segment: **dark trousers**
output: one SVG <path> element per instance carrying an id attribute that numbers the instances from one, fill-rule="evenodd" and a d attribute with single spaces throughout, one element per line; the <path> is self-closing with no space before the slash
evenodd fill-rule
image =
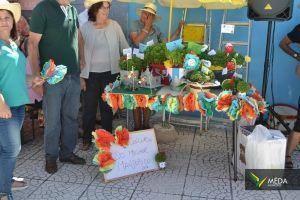
<path id="1" fill-rule="evenodd" d="M 44 141 L 45 150 L 46 156 L 46 160 L 52 162 L 56 162 L 57 158 L 59 157 L 63 159 L 71 156 L 75 148 L 77 143 L 78 133 L 78 115 L 80 104 L 80 79 L 79 74 L 75 74 L 71 75 L 66 75 L 62 81 L 56 84 L 52 85 L 45 83 L 44 88 L 43 109 L 45 118 Z"/>
<path id="2" fill-rule="evenodd" d="M 96 116 L 98 105 L 100 110 L 102 128 L 112 133 L 112 127 L 113 115 L 112 110 L 108 104 L 102 100 L 102 93 L 104 92 L 104 88 L 110 83 L 114 82 L 118 74 L 111 74 L 111 72 L 104 72 L 102 73 L 90 73 L 88 79 L 85 79 L 86 85 L 86 90 L 83 94 L 83 128 L 84 134 L 83 138 L 84 142 L 90 143 L 92 139 L 92 135 L 91 133 L 95 130 Z"/>

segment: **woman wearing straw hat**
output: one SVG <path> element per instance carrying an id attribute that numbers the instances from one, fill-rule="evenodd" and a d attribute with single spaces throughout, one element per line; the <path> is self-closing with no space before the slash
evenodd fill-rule
<path id="1" fill-rule="evenodd" d="M 157 15 L 157 8 L 155 4 L 151 3 L 146 3 L 142 9 L 138 10 L 138 14 L 140 17 L 140 19 L 133 22 L 131 27 L 130 36 L 131 41 L 135 47 L 139 48 L 138 47 L 140 43 L 147 44 L 147 42 L 160 43 L 158 42 L 168 41 L 163 36 L 161 32 L 154 22 L 161 19 L 161 17 Z M 150 128 L 149 122 L 150 116 L 151 111 L 147 108 L 137 108 L 133 110 L 134 122 L 134 130 L 146 129 Z M 179 36 L 183 22 L 181 21 L 177 29 L 173 35 L 172 34 L 171 40 L 173 40 Z M 142 120 L 143 117 L 143 122 Z"/>
<path id="2" fill-rule="evenodd" d="M 108 18 L 111 2 L 111 0 L 85 0 L 84 4 L 88 11 L 88 15 L 89 21 L 84 24 L 80 27 L 80 40 L 84 46 L 84 52 L 80 52 L 81 56 L 85 58 L 84 66 L 81 73 L 81 83 L 83 91 L 83 124 L 84 136 L 82 149 L 87 150 L 91 144 L 92 138 L 91 134 L 95 127 L 96 114 L 98 105 L 99 104 L 102 128 L 110 132 L 112 131 L 112 126 L 113 114 L 111 108 L 100 98 L 106 85 L 115 81 L 116 78 L 120 71 L 119 65 L 120 53 L 124 49 L 129 47 L 122 30 L 119 24 L 115 21 Z"/>
<path id="3" fill-rule="evenodd" d="M 13 199 L 11 190 L 13 173 L 15 166 L 16 160 L 21 148 L 20 132 L 24 118 L 25 112 L 24 105 L 30 102 L 27 91 L 26 80 L 26 60 L 24 55 L 18 48 L 14 40 L 17 40 L 17 33 L 16 22 L 20 19 L 21 13 L 21 6 L 17 3 L 10 3 L 6 0 L 0 0 L 0 199 Z"/>

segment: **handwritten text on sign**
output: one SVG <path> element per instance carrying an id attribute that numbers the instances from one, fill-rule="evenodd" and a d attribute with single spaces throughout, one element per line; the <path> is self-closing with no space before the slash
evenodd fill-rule
<path id="1" fill-rule="evenodd" d="M 107 181 L 134 174 L 135 174 L 147 171 L 157 170 L 158 168 L 157 164 L 155 160 L 155 156 L 158 152 L 158 149 L 154 131 L 154 129 L 149 129 L 147 130 L 139 131 L 130 133 L 129 143 L 128 147 L 124 148 L 116 144 L 112 144 L 111 149 L 112 156 L 116 160 L 116 164 L 114 168 L 108 173 L 104 175 L 105 181 Z"/>

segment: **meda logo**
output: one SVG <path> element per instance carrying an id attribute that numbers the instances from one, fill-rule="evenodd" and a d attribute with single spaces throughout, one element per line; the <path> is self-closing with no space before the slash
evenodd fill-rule
<path id="1" fill-rule="evenodd" d="M 285 184 L 288 184 L 288 182 L 286 178 L 283 178 L 275 177 L 273 178 L 269 178 L 267 182 L 267 185 L 270 187 L 280 187 Z"/>
<path id="2" fill-rule="evenodd" d="M 252 183 L 255 184 L 255 185 L 257 189 L 261 189 L 263 185 L 266 181 L 268 177 L 261 178 L 259 177 L 255 174 L 251 172 L 249 175 L 249 177 Z"/>

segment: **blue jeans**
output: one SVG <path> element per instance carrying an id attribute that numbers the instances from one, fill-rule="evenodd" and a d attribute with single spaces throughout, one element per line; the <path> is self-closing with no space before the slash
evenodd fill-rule
<path id="1" fill-rule="evenodd" d="M 12 118 L 8 119 L 4 119 L 0 118 L 0 194 L 3 193 L 7 194 L 9 197 L 9 199 L 12 199 L 11 192 L 11 188 L 13 173 L 15 167 L 16 159 L 21 149 L 21 142 L 20 133 L 24 118 L 25 112 L 24 106 L 20 106 L 18 107 L 11 107 Z"/>
<path id="2" fill-rule="evenodd" d="M 46 161 L 52 162 L 56 162 L 58 157 L 63 158 L 68 158 L 73 152 L 75 148 L 77 142 L 78 134 L 78 113 L 80 105 L 80 80 L 79 75 L 66 75 L 62 81 L 56 84 L 52 85 L 45 83 L 44 89 L 43 106 L 44 115 L 45 119 L 44 140 Z"/>

